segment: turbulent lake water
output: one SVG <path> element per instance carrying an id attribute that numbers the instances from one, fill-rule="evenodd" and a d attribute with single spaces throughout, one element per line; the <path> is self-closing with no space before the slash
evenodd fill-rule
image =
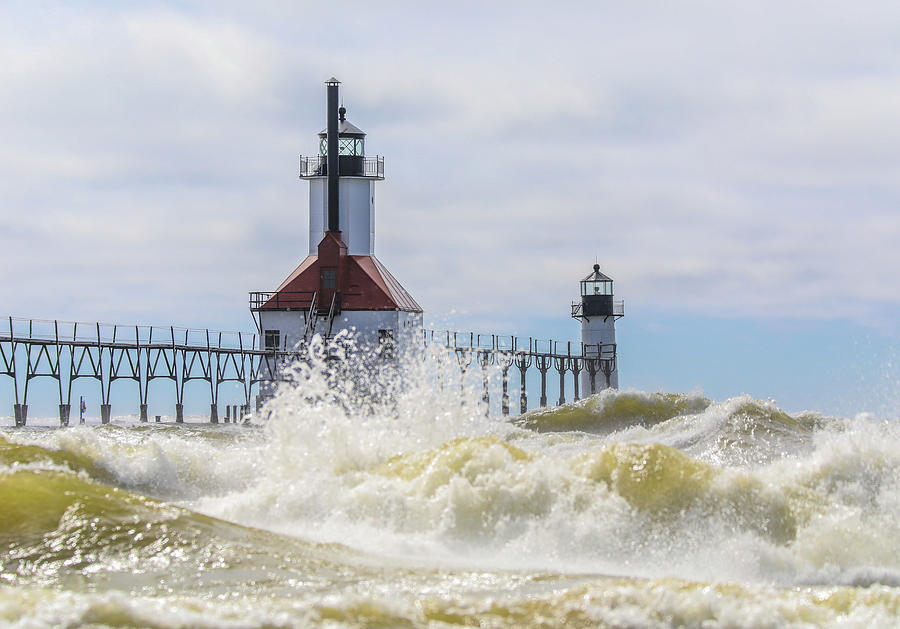
<path id="1" fill-rule="evenodd" d="M 865 415 L 850 419 L 782 412 L 775 405 L 745 397 L 716 402 L 694 395 L 609 391 L 572 405 L 514 418 L 486 417 L 477 392 L 415 373 L 383 403 L 360 408 L 347 397 L 328 394 L 328 378 L 313 367 L 298 375 L 301 386 L 284 388 L 270 406 L 271 418 L 257 425 L 161 425 L 120 422 L 113 425 L 0 430 L 0 623 L 24 627 L 665 627 L 900 626 L 900 429 L 897 422 Z"/>

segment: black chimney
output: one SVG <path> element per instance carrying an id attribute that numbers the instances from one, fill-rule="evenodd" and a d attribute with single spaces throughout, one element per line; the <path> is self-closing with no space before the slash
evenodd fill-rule
<path id="1" fill-rule="evenodd" d="M 332 78 L 326 82 L 327 90 L 327 179 L 328 231 L 340 231 L 339 224 L 339 143 L 338 136 L 339 80 Z"/>

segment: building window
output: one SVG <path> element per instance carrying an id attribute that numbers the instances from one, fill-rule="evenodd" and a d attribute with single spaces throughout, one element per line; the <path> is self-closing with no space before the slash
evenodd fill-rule
<path id="1" fill-rule="evenodd" d="M 321 273 L 322 289 L 334 289 L 336 286 L 336 268 L 322 268 Z"/>
<path id="2" fill-rule="evenodd" d="M 265 340 L 265 349 L 269 351 L 275 351 L 279 349 L 280 345 L 280 330 L 265 330 L 264 334 Z"/>
<path id="3" fill-rule="evenodd" d="M 382 358 L 391 359 L 394 357 L 395 347 L 394 329 L 382 329 L 378 330 L 379 352 Z"/>

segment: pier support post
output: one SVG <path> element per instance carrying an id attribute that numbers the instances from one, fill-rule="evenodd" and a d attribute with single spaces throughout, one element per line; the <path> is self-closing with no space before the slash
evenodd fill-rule
<path id="1" fill-rule="evenodd" d="M 183 404 L 175 404 L 176 416 L 176 420 L 175 418 L 176 423 L 183 423 L 184 421 L 183 408 Z"/>
<path id="2" fill-rule="evenodd" d="M 140 404 L 140 422 L 148 422 L 148 404 Z"/>
<path id="3" fill-rule="evenodd" d="M 527 370 L 531 365 L 533 361 L 532 354 L 523 352 L 518 354 L 514 357 L 514 361 L 520 373 L 520 414 L 526 414 L 528 405 L 527 400 L 526 374 Z"/>
<path id="4" fill-rule="evenodd" d="M 61 426 L 66 427 L 69 425 L 71 404 L 59 404 L 59 418 Z"/>
<path id="5" fill-rule="evenodd" d="M 560 380 L 559 381 L 559 395 L 558 406 L 561 406 L 565 404 L 565 375 L 568 368 L 568 358 L 555 358 L 555 365 L 558 371 Z"/>
<path id="6" fill-rule="evenodd" d="M 218 413 L 218 409 L 217 404 L 211 404 L 210 411 L 210 424 L 219 424 Z"/>
<path id="7" fill-rule="evenodd" d="M 580 400 L 580 376 L 584 366 L 584 362 L 583 359 L 575 358 L 570 358 L 570 369 L 573 375 L 573 393 L 574 401 L 576 402 Z"/>
<path id="8" fill-rule="evenodd" d="M 106 424 L 110 423 L 111 413 L 111 404 L 100 404 L 101 412 L 101 423 Z"/>
<path id="9" fill-rule="evenodd" d="M 488 368 L 491 357 L 488 352 L 479 352 L 478 361 L 481 367 L 482 383 L 483 392 L 482 395 L 482 402 L 485 406 L 485 414 L 490 415 L 490 398 Z"/>
<path id="10" fill-rule="evenodd" d="M 27 416 L 27 404 L 14 404 L 14 411 L 15 425 L 18 426 L 26 426 Z"/>
<path id="11" fill-rule="evenodd" d="M 547 374 L 552 364 L 552 356 L 548 355 L 535 355 L 535 365 L 539 370 L 541 379 L 541 383 L 540 407 L 547 407 L 547 394 L 546 390 L 547 382 Z"/>
<path id="12" fill-rule="evenodd" d="M 509 365 L 505 364 L 502 368 L 502 383 L 501 406 L 501 414 L 508 417 L 510 411 L 509 406 L 508 379 L 508 373 Z"/>

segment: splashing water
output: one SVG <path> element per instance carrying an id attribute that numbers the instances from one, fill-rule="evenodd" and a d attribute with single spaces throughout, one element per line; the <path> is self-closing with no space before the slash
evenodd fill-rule
<path id="1" fill-rule="evenodd" d="M 575 404 L 535 411 L 510 421 L 486 415 L 479 391 L 460 382 L 457 368 L 434 353 L 379 367 L 344 344 L 327 347 L 319 341 L 267 405 L 268 421 L 256 426 L 169 426 L 120 424 L 51 430 L 5 429 L 0 434 L 0 534 L 6 539 L 0 562 L 0 620 L 24 626 L 541 626 L 896 626 L 900 603 L 900 431 L 895 423 L 870 417 L 847 419 L 789 413 L 746 396 L 715 402 L 696 395 L 607 391 Z"/>

